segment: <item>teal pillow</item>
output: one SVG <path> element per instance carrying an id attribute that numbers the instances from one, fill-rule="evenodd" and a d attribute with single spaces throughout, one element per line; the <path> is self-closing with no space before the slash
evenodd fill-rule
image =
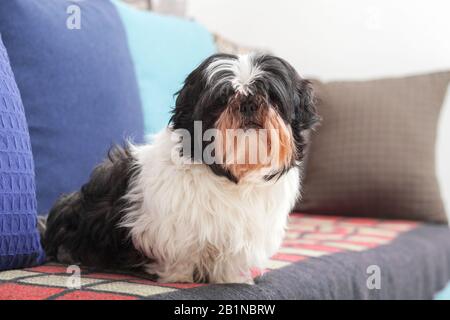
<path id="1" fill-rule="evenodd" d="M 133 60 L 143 107 L 146 134 L 155 133 L 167 125 L 170 117 L 170 111 L 175 102 L 175 93 L 180 89 L 185 78 L 204 59 L 216 51 L 213 36 L 203 27 L 195 22 L 169 16 L 164 16 L 151 12 L 137 10 L 117 0 L 113 0 L 125 27 L 131 54 Z"/>
<path id="2" fill-rule="evenodd" d="M 442 290 L 435 294 L 434 299 L 437 300 L 450 300 L 450 281 Z"/>

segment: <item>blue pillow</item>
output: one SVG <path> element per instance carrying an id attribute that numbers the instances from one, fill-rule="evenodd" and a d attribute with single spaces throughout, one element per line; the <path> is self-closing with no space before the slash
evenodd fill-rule
<path id="1" fill-rule="evenodd" d="M 110 1 L 100 0 L 78 1 L 56 0 L 15 0 L 11 1 L 0 1 L 0 29 L 22 97 L 28 121 L 35 164 L 38 206 L 39 214 L 46 213 L 60 194 L 74 191 L 87 181 L 91 170 L 100 162 L 111 145 L 115 143 L 122 143 L 124 139 L 130 137 L 138 142 L 143 140 L 143 119 L 138 87 L 123 25 L 115 7 Z"/>
<path id="2" fill-rule="evenodd" d="M 216 49 L 212 35 L 198 23 L 170 16 L 164 16 L 149 12 L 137 10 L 119 1 L 115 0 L 115 4 L 122 19 L 128 36 L 130 50 L 135 65 L 137 78 L 142 101 L 145 120 L 145 130 L 147 134 L 155 133 L 167 125 L 170 117 L 170 111 L 175 103 L 174 95 L 181 87 L 186 76 L 207 57 L 214 53 Z"/>
<path id="3" fill-rule="evenodd" d="M 10 66 L 8 57 L 0 35 L 0 270 L 32 266 L 42 262 L 44 258 L 37 229 L 36 199 L 35 192 L 34 168 L 29 135 L 22 101 Z"/>

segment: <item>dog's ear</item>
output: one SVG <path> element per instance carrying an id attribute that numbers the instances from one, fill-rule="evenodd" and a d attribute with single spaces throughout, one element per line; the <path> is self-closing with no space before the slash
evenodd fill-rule
<path id="1" fill-rule="evenodd" d="M 172 116 L 170 121 L 173 125 L 174 129 L 185 128 L 190 125 L 192 125 L 193 120 L 200 120 L 195 118 L 196 114 L 197 114 L 196 105 L 201 102 L 202 96 L 206 93 L 207 79 L 207 70 L 211 63 L 218 59 L 226 57 L 235 57 L 227 54 L 215 54 L 205 59 L 195 70 L 193 70 L 187 77 L 181 90 L 176 93 L 178 96 L 176 100 L 176 104 L 172 111 Z"/>
<path id="2" fill-rule="evenodd" d="M 192 124 L 193 120 L 193 115 L 196 103 L 198 102 L 201 94 L 205 86 L 205 80 L 202 73 L 203 69 L 202 65 L 197 68 L 187 77 L 181 90 L 174 95 L 177 95 L 176 104 L 172 111 L 172 116 L 170 121 L 173 125 L 174 129 L 186 128 Z"/>
<path id="3" fill-rule="evenodd" d="M 315 125 L 319 123 L 321 119 L 317 111 L 316 104 L 316 99 L 311 81 L 304 79 L 298 79 L 296 86 L 298 97 L 298 105 L 296 109 L 296 117 L 298 121 L 299 127 L 302 131 L 303 130 L 313 129 Z"/>
<path id="4" fill-rule="evenodd" d="M 294 113 L 292 113 L 293 120 L 297 129 L 300 131 L 312 129 L 321 119 L 317 112 L 316 105 L 316 101 L 313 88 L 311 81 L 301 78 L 292 65 L 291 65 L 285 60 L 281 58 L 269 55 L 261 55 L 259 59 L 259 63 L 266 64 L 271 64 L 271 73 L 286 75 L 289 79 L 289 91 L 294 94 Z M 287 74 L 283 72 L 287 70 Z"/>

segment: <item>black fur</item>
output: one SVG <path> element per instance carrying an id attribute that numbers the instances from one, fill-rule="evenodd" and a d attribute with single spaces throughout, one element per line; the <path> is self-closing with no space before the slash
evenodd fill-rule
<path id="1" fill-rule="evenodd" d="M 106 160 L 95 168 L 88 183 L 83 186 L 80 191 L 62 196 L 51 209 L 47 221 L 47 226 L 43 243 L 47 256 L 51 259 L 66 263 L 80 263 L 84 265 L 102 268 L 130 268 L 137 267 L 147 261 L 134 247 L 128 235 L 128 229 L 117 226 L 123 215 L 122 211 L 127 204 L 123 197 L 127 191 L 130 180 L 137 172 L 138 168 L 133 165 L 134 160 L 128 149 L 114 147 L 110 151 Z"/>
<path id="2" fill-rule="evenodd" d="M 277 111 L 283 119 L 292 129 L 296 147 L 296 161 L 300 161 L 304 155 L 306 142 L 302 132 L 312 128 L 320 120 L 315 107 L 313 90 L 311 84 L 308 80 L 302 79 L 291 65 L 283 59 L 267 54 L 255 55 L 254 62 L 263 71 L 263 75 L 252 84 L 251 88 L 255 96 L 258 94 L 266 97 L 269 102 L 278 107 Z M 194 135 L 194 121 L 201 121 L 203 133 L 207 130 L 213 128 L 218 118 L 230 99 L 235 93 L 230 82 L 227 81 L 218 86 L 214 81 L 208 85 L 206 75 L 208 66 L 213 62 L 220 59 L 238 60 L 238 56 L 227 54 L 217 54 L 208 58 L 201 64 L 188 76 L 182 89 L 178 92 L 178 96 L 171 120 L 174 129 L 185 129 L 189 131 L 191 138 L 191 156 L 196 162 L 204 159 L 194 159 L 194 153 L 195 145 L 202 150 L 210 142 L 201 140 L 203 135 Z M 238 182 L 236 178 L 222 166 L 215 164 L 208 165 L 214 173 L 225 177 L 234 182 Z M 278 173 L 265 177 L 268 180 L 279 177 L 291 168 L 285 168 Z M 217 74 L 217 79 L 233 75 L 228 71 L 224 71 Z M 294 160 L 292 166 L 296 165 Z"/>

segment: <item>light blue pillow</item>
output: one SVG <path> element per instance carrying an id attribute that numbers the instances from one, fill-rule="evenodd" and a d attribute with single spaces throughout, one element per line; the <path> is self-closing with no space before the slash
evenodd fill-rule
<path id="1" fill-rule="evenodd" d="M 437 300 L 450 300 L 450 281 L 442 290 L 435 294 L 434 299 Z"/>
<path id="2" fill-rule="evenodd" d="M 182 19 L 176 17 L 159 15 L 151 12 L 141 11 L 133 8 L 126 4 L 113 0 L 123 21 L 128 39 L 131 55 L 134 62 L 143 109 L 146 134 L 152 134 L 166 126 L 170 118 L 170 111 L 175 103 L 175 94 L 181 87 L 186 76 L 207 57 L 216 51 L 213 36 L 203 27 L 195 22 Z"/>

